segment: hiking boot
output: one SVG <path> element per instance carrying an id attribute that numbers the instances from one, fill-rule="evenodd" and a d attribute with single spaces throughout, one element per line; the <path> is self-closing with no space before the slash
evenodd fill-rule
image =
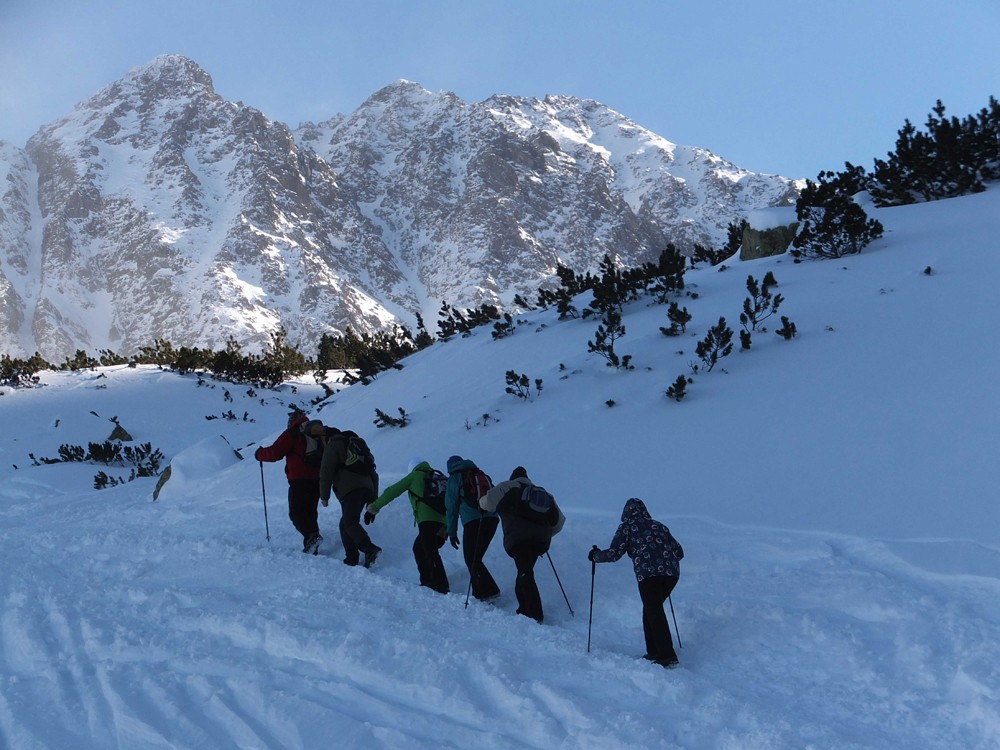
<path id="1" fill-rule="evenodd" d="M 668 656 L 651 660 L 655 663 L 667 669 L 671 669 L 679 666 L 679 660 L 674 656 Z"/>
<path id="2" fill-rule="evenodd" d="M 348 557 L 343 560 L 344 564 L 348 566 L 357 566 L 360 561 L 359 557 Z"/>
<path id="3" fill-rule="evenodd" d="M 311 536 L 304 544 L 303 553 L 310 553 L 314 555 L 318 555 L 321 542 L 323 541 L 323 537 L 317 533 Z"/>
<path id="4" fill-rule="evenodd" d="M 374 562 L 375 562 L 382 550 L 380 547 L 374 545 L 365 553 L 364 566 L 366 568 L 370 568 Z"/>

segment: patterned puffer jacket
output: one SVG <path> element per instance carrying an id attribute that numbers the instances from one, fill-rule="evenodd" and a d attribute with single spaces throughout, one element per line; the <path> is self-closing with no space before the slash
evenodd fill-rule
<path id="1" fill-rule="evenodd" d="M 620 524 L 608 550 L 597 550 L 592 557 L 595 562 L 615 562 L 627 553 L 632 560 L 637 581 L 658 576 L 679 576 L 681 560 L 684 556 L 683 548 L 674 538 L 666 526 L 652 519 L 643 501 L 637 498 L 631 498 L 625 503 Z"/>

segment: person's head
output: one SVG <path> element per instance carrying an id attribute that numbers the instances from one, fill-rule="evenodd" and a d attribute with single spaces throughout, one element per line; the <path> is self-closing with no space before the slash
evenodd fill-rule
<path id="1" fill-rule="evenodd" d="M 462 462 L 463 464 L 463 458 L 458 455 L 453 455 L 448 458 L 446 466 L 449 472 L 455 471 Z"/>
<path id="2" fill-rule="evenodd" d="M 521 466 L 517 466 L 512 472 L 510 478 L 511 480 L 521 478 L 527 478 L 528 476 L 525 468 Z"/>
<path id="3" fill-rule="evenodd" d="M 326 426 L 319 420 L 309 420 L 304 424 L 302 429 L 303 433 L 316 438 L 326 436 Z"/>
<path id="4" fill-rule="evenodd" d="M 407 470 L 407 474 L 413 472 L 420 463 L 425 463 L 425 459 L 419 457 L 415 457 L 410 459 Z"/>
<path id="5" fill-rule="evenodd" d="M 302 410 L 292 406 L 292 408 L 288 415 L 287 427 L 290 428 L 302 421 L 307 419 L 306 413 Z"/>
<path id="6" fill-rule="evenodd" d="M 626 501 L 622 513 L 622 521 L 626 521 L 632 519 L 647 518 L 651 517 L 644 503 L 641 499 L 632 497 Z"/>

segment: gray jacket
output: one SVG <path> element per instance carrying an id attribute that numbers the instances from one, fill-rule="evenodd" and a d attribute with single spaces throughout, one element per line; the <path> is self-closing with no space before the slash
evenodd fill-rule
<path id="1" fill-rule="evenodd" d="M 504 536 L 503 540 L 504 548 L 509 554 L 514 547 L 525 542 L 533 542 L 543 544 L 546 548 L 552 537 L 561 531 L 566 519 L 556 502 L 555 508 L 559 517 L 554 525 L 540 524 L 521 517 L 517 512 L 517 503 L 521 503 L 521 496 L 524 488 L 533 484 L 528 477 L 520 477 L 499 483 L 489 490 L 487 494 L 480 499 L 480 507 L 487 512 L 497 512 L 500 517 Z"/>
<path id="2" fill-rule="evenodd" d="M 377 476 L 363 475 L 345 468 L 347 448 L 345 438 L 335 433 L 324 438 L 326 443 L 320 468 L 319 484 L 320 488 L 320 498 L 324 501 L 328 501 L 332 489 L 338 500 L 343 500 L 350 494 L 360 489 L 366 489 L 371 495 L 365 502 L 372 502 L 377 495 Z"/>

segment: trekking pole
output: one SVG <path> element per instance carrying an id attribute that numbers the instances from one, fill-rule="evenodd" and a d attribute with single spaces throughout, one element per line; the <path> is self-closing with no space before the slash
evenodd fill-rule
<path id="1" fill-rule="evenodd" d="M 470 575 L 469 584 L 467 592 L 467 596 L 465 602 L 465 608 L 469 607 L 469 602 L 472 586 L 473 578 L 478 567 L 478 555 L 480 540 L 482 521 L 484 514 L 480 510 L 480 522 L 477 527 L 476 540 L 474 551 L 474 555 L 472 559 L 473 564 L 470 570 Z"/>
<path id="2" fill-rule="evenodd" d="M 590 653 L 591 647 L 592 622 L 593 618 L 594 593 L 596 574 L 596 561 L 592 561 L 592 579 L 590 601 L 590 613 L 588 625 L 588 633 L 587 652 Z"/>
<path id="3" fill-rule="evenodd" d="M 668 600 L 670 604 L 670 607 L 674 622 L 675 630 L 676 635 L 677 633 L 678 647 L 683 648 L 677 624 L 676 616 L 672 602 L 672 598 L 668 594 Z"/>
<path id="4" fill-rule="evenodd" d="M 264 477 L 263 462 L 259 461 L 261 474 L 262 492 L 264 511 L 266 534 L 267 541 L 270 542 L 269 528 L 267 512 L 266 497 L 266 491 Z"/>
<path id="5" fill-rule="evenodd" d="M 575 612 L 574 612 L 567 596 L 565 590 L 562 585 L 555 567 L 550 554 L 546 552 L 547 557 L 553 570 L 555 576 L 571 614 L 571 616 L 575 616 Z"/>

